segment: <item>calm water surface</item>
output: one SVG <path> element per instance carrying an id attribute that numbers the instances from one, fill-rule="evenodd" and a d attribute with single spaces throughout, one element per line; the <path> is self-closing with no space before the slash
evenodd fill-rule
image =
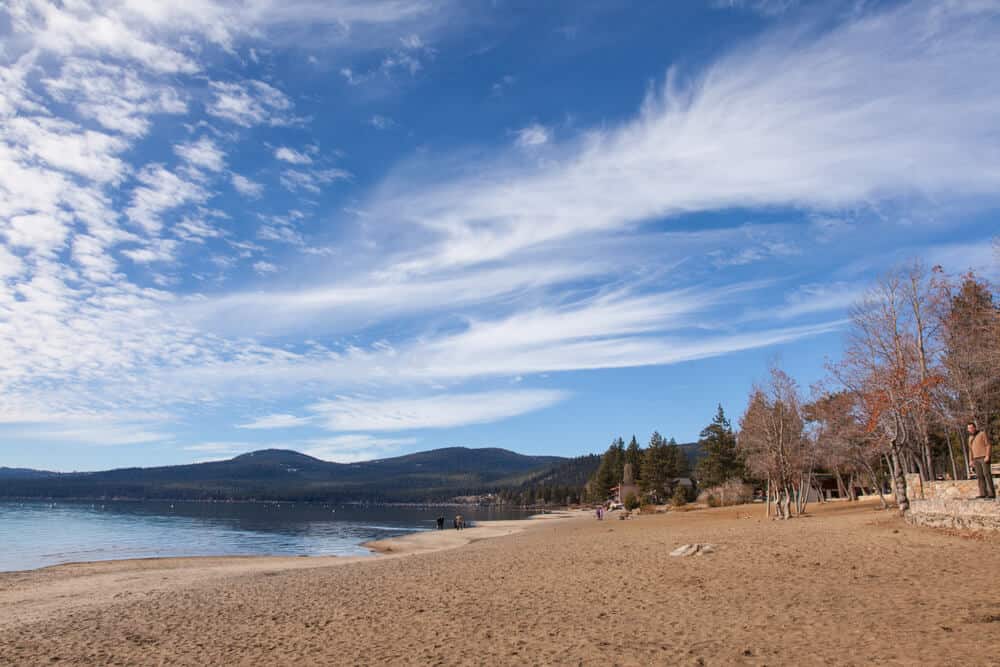
<path id="1" fill-rule="evenodd" d="M 0 571 L 24 570 L 62 563 L 114 559 L 178 556 L 238 555 L 367 555 L 371 553 L 360 546 L 363 542 L 433 529 L 437 515 L 445 515 L 449 526 L 454 515 L 460 512 L 468 521 L 527 518 L 528 512 L 482 508 L 410 508 L 281 503 L 107 502 L 4 502 L 0 502 Z"/>

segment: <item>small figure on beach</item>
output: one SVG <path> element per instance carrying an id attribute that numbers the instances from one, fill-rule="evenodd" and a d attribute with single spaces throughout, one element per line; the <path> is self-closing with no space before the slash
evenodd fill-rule
<path id="1" fill-rule="evenodd" d="M 464 529 L 464 520 L 462 515 L 456 515 L 454 519 L 454 527 L 456 530 L 460 530 Z"/>
<path id="2" fill-rule="evenodd" d="M 970 464 L 977 478 L 979 491 L 979 498 L 986 498 L 995 499 L 996 495 L 991 468 L 991 444 L 988 439 L 986 432 L 980 430 L 975 422 L 971 421 L 966 425 L 969 436 L 968 445 L 971 459 Z"/>
<path id="3" fill-rule="evenodd" d="M 596 518 L 599 520 L 603 520 L 603 515 L 604 511 L 603 506 L 599 506 L 596 511 Z"/>
<path id="4" fill-rule="evenodd" d="M 444 526 L 445 518 L 443 515 L 440 515 L 436 520 L 438 530 L 443 530 Z"/>

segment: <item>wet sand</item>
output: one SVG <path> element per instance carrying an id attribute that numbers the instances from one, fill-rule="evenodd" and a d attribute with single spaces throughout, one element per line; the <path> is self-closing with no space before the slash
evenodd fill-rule
<path id="1" fill-rule="evenodd" d="M 830 503 L 811 507 L 813 515 L 787 522 L 767 521 L 760 505 L 597 521 L 588 515 L 542 521 L 501 522 L 475 529 L 422 534 L 374 544 L 384 555 L 366 558 L 249 558 L 167 559 L 74 565 L 0 576 L 0 664 L 349 664 L 511 664 L 732 665 L 1000 664 L 1000 539 L 972 538 L 913 527 L 869 504 Z M 672 558 L 667 554 L 676 546 L 696 542 L 717 544 L 717 552 L 698 557 Z"/>

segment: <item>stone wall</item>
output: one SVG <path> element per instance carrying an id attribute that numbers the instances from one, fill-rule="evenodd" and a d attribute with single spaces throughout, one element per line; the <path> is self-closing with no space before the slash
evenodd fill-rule
<path id="1" fill-rule="evenodd" d="M 930 527 L 982 531 L 1000 530 L 1000 504 L 990 500 L 948 499 L 950 498 L 939 498 L 911 501 L 910 508 L 905 517 L 910 524 Z"/>
<path id="2" fill-rule="evenodd" d="M 977 480 L 941 480 L 930 482 L 922 482 L 918 474 L 906 474 L 907 495 L 912 500 L 956 499 L 975 499 L 979 493 Z"/>

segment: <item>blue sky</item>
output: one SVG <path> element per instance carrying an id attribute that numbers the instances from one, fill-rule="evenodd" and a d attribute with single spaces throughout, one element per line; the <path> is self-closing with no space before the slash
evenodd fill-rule
<path id="1" fill-rule="evenodd" d="M 660 433 L 692 441 L 720 401 L 735 420 L 752 383 L 777 359 L 807 388 L 842 347 L 848 306 L 878 274 L 909 258 L 995 277 L 1000 156 L 1000 3 L 749 2 L 591 3 L 203 0 L 176 3 L 10 0 L 0 13 L 0 465 L 79 470 L 217 459 L 264 447 L 287 447 L 342 462 L 445 446 L 500 446 L 527 453 L 572 455 L 601 450 L 617 435 Z"/>

